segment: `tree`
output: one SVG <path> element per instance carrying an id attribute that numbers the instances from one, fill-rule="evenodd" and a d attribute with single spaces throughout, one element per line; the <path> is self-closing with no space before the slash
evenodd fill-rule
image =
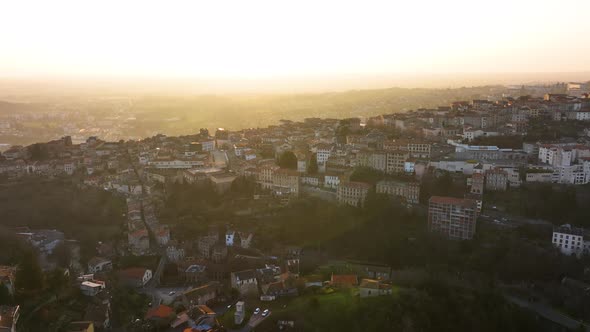
<path id="1" fill-rule="evenodd" d="M 279 159 L 279 163 L 278 163 L 281 168 L 293 169 L 297 169 L 297 158 L 295 154 L 291 151 L 285 151 L 280 155 Z"/>
<path id="2" fill-rule="evenodd" d="M 0 305 L 7 305 L 11 304 L 12 300 L 12 298 L 8 289 L 6 285 L 5 284 L 0 282 Z"/>
<path id="3" fill-rule="evenodd" d="M 59 267 L 64 268 L 69 268 L 71 259 L 71 252 L 67 245 L 63 242 L 58 245 L 57 245 L 53 251 L 51 256 L 55 261 Z"/>
<path id="4" fill-rule="evenodd" d="M 315 153 L 314 152 L 311 156 L 307 170 L 308 173 L 312 174 L 316 174 L 318 171 L 317 154 Z"/>
<path id="5" fill-rule="evenodd" d="M 47 149 L 42 144 L 38 143 L 32 145 L 27 148 L 31 156 L 32 161 L 33 160 L 45 160 L 49 158 L 49 155 Z"/>
<path id="6" fill-rule="evenodd" d="M 15 285 L 17 289 L 22 290 L 29 291 L 42 289 L 43 285 L 43 278 L 42 271 L 40 266 L 36 255 L 32 250 L 28 250 L 24 254 L 18 266 L 15 277 Z"/>
<path id="7" fill-rule="evenodd" d="M 47 274 L 47 278 L 46 279 L 48 288 L 57 294 L 59 294 L 62 289 L 66 286 L 68 282 L 68 278 L 66 276 L 64 272 L 64 270 L 57 268 Z"/>

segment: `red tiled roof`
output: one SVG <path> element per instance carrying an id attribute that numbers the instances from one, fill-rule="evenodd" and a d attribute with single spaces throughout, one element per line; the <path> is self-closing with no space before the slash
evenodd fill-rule
<path id="1" fill-rule="evenodd" d="M 131 279 L 142 279 L 147 269 L 145 268 L 139 267 L 136 267 L 132 268 L 128 268 L 120 271 L 120 274 L 125 277 Z"/>
<path id="2" fill-rule="evenodd" d="M 358 279 L 356 275 L 335 275 L 333 274 L 331 278 L 331 283 L 333 284 L 346 285 L 351 285 L 349 286 L 355 285 L 358 283 Z"/>
<path id="3" fill-rule="evenodd" d="M 156 308 L 149 309 L 145 316 L 146 319 L 155 318 L 168 318 L 171 314 L 175 313 L 174 312 L 173 308 L 170 307 L 165 305 L 160 305 Z"/>

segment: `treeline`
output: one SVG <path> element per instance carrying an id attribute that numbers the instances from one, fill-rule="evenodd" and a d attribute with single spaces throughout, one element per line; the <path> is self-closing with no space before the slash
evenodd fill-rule
<path id="1" fill-rule="evenodd" d="M 120 230 L 123 225 L 125 206 L 124 199 L 102 190 L 91 188 L 81 188 L 72 182 L 65 180 L 53 180 L 32 179 L 16 184 L 0 186 L 0 226 L 8 227 L 27 226 L 33 229 L 56 229 L 65 233 L 66 238 L 72 238 L 79 241 L 81 248 L 81 255 L 87 257 L 94 254 L 94 249 L 98 241 L 102 241 L 114 239 L 121 234 Z"/>
<path id="2" fill-rule="evenodd" d="M 402 290 L 394 296 L 384 296 L 372 298 L 358 299 L 356 304 L 342 303 L 336 303 L 329 306 L 311 305 L 305 309 L 304 331 L 435 331 L 443 332 L 500 331 L 539 331 L 539 326 L 536 320 L 530 315 L 507 303 L 499 293 L 492 291 L 472 291 L 458 288 L 454 288 L 436 281 L 430 281 L 423 284 L 417 289 Z"/>
<path id="3" fill-rule="evenodd" d="M 524 184 L 519 188 L 502 192 L 486 192 L 484 198 L 484 202 L 489 205 L 495 205 L 506 209 L 508 213 L 524 216 L 530 218 L 547 220 L 557 225 L 568 223 L 585 227 L 590 227 L 590 187 L 589 185 L 577 186 L 570 186 L 554 184 Z"/>

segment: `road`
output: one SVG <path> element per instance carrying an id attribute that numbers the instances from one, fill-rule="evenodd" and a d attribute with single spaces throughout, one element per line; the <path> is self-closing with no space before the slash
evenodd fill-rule
<path id="1" fill-rule="evenodd" d="M 524 225 L 545 226 L 552 226 L 551 222 L 544 220 L 527 218 L 522 216 L 513 215 L 505 212 L 490 209 L 486 209 L 479 217 L 482 221 L 486 221 L 488 222 L 497 224 L 501 226 L 516 227 Z"/>
<path id="2" fill-rule="evenodd" d="M 538 302 L 531 302 L 514 297 L 515 296 L 505 295 L 506 299 L 519 306 L 531 310 L 548 320 L 567 328 L 571 330 L 577 330 L 582 323 L 557 311 L 546 305 L 542 303 Z M 586 324 L 583 324 L 586 331 L 590 332 L 590 326 Z"/>
<path id="3" fill-rule="evenodd" d="M 166 262 L 166 256 L 162 254 L 159 261 L 158 266 L 155 271 L 153 271 L 152 278 L 143 288 L 138 291 L 149 296 L 152 298 L 151 302 L 153 308 L 157 307 L 160 303 L 159 290 L 155 288 L 158 286 L 160 277 L 163 272 Z"/>
<path id="4" fill-rule="evenodd" d="M 251 315 L 249 322 L 242 327 L 241 329 L 233 330 L 229 330 L 227 331 L 234 332 L 249 332 L 265 320 L 269 318 L 273 312 L 269 311 L 269 314 L 265 317 L 262 316 L 262 312 L 257 315 Z"/>

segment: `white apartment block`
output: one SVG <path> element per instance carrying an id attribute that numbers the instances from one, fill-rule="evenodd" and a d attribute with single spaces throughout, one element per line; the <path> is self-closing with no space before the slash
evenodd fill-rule
<path id="1" fill-rule="evenodd" d="M 552 244 L 559 249 L 562 254 L 569 255 L 576 254 L 574 255 L 579 256 L 588 251 L 590 247 L 590 241 L 585 241 L 584 238 L 585 234 L 584 229 L 580 228 L 573 227 L 568 224 L 566 224 L 559 227 L 554 228 L 552 238 Z"/>
<path id="2" fill-rule="evenodd" d="M 333 150 L 334 150 L 334 146 L 330 144 L 319 144 L 316 148 L 316 159 L 318 164 L 325 164 L 331 155 Z"/>

